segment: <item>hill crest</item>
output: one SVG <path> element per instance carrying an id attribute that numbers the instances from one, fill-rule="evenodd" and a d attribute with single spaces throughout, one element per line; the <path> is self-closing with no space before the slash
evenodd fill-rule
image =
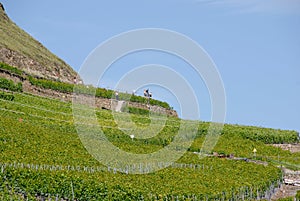
<path id="1" fill-rule="evenodd" d="M 72 83 L 77 74 L 72 68 L 61 59 L 52 53 L 45 47 L 39 42 L 15 24 L 8 16 L 2 3 L 0 3 L 0 62 L 6 63 L 12 66 L 14 66 L 24 71 L 28 74 L 35 76 L 51 79 L 59 80 L 65 82 Z"/>

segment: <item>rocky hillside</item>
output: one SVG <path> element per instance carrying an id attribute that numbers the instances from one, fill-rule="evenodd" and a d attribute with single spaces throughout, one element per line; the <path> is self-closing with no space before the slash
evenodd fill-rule
<path id="1" fill-rule="evenodd" d="M 62 60 L 52 53 L 39 42 L 32 37 L 27 33 L 16 25 L 15 23 L 11 21 L 5 12 L 4 6 L 0 2 L 0 61 L 16 67 L 22 70 L 31 75 L 58 80 L 65 82 L 73 82 L 74 77 L 78 74 L 68 65 Z"/>
<path id="2" fill-rule="evenodd" d="M 36 95 L 54 98 L 58 98 L 64 101 L 71 101 L 73 96 L 72 93 L 73 92 L 74 76 L 78 82 L 79 81 L 78 74 L 68 65 L 62 60 L 52 53 L 40 43 L 19 27 L 9 18 L 5 12 L 4 6 L 0 3 L 0 77 L 7 79 L 22 85 L 22 91 Z M 169 115 L 177 117 L 177 113 L 167 105 L 167 107 L 161 107 L 161 104 L 166 105 L 160 101 L 152 100 L 157 103 L 151 103 L 151 109 L 157 113 L 165 113 Z M 102 96 L 97 97 L 96 106 L 100 108 L 110 109 L 114 109 L 110 100 L 112 96 L 108 96 L 102 94 Z M 136 97 L 136 100 L 129 102 L 128 106 L 148 111 L 149 107 L 145 102 L 142 97 Z M 8 81 L 3 81 L 4 83 L 0 88 L 5 88 Z M 15 73 L 15 71 L 20 71 L 19 73 Z M 111 90 L 109 93 L 114 94 Z M 1 68 L 5 66 L 9 68 Z M 35 77 L 40 79 L 33 78 Z"/>

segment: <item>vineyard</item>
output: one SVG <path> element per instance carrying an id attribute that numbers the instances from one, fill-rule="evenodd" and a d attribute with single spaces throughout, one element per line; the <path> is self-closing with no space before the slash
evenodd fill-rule
<path id="1" fill-rule="evenodd" d="M 300 191 L 296 185 L 300 184 L 300 151 L 292 152 L 289 146 L 299 147 L 299 133 L 295 131 L 267 128 L 225 124 L 221 133 L 214 132 L 214 123 L 179 119 L 176 112 L 167 102 L 131 94 L 116 91 L 84 84 L 72 68 L 11 21 L 0 2 L 0 48 L 1 52 L 0 73 L 0 201 L 28 200 L 33 201 L 70 201 L 110 200 L 123 201 L 137 200 L 166 201 L 195 200 L 211 201 L 270 200 L 274 198 L 284 201 L 300 201 Z M 203 149 L 209 134 L 218 139 L 217 143 Z M 98 103 L 97 108 L 86 104 L 95 96 Z M 281 149 L 273 144 L 287 146 L 287 150 Z M 291 194 L 282 190 L 294 188 Z M 134 157 L 144 159 L 136 163 Z M 168 159 L 174 155 L 179 157 L 173 160 Z M 160 157 L 152 159 L 158 152 Z"/>
<path id="2" fill-rule="evenodd" d="M 74 89 L 74 84 L 59 82 L 61 81 L 56 81 L 38 78 L 35 78 L 31 76 L 28 76 L 28 79 L 32 85 L 40 87 L 46 89 L 50 89 L 65 93 L 73 93 Z M 78 93 L 90 95 L 95 95 L 95 97 L 107 98 L 108 99 L 115 98 L 114 92 L 115 91 L 102 88 L 97 88 L 90 86 L 88 88 L 84 85 L 77 85 L 76 88 L 76 93 Z M 144 97 L 126 93 L 122 93 L 120 92 L 118 96 L 120 100 L 125 100 L 133 102 L 143 103 L 147 103 L 148 100 Z M 171 109 L 168 103 L 153 99 L 150 99 L 149 102 L 152 105 L 157 105 L 167 109 Z"/>
<path id="3" fill-rule="evenodd" d="M 125 171 L 118 169 L 113 166 L 105 166 L 92 157 L 85 148 L 78 135 L 75 124 L 72 103 L 64 102 L 54 99 L 36 96 L 22 92 L 20 84 L 0 80 L 1 86 L 4 90 L 0 93 L 1 112 L 0 127 L 0 200 L 53 200 L 57 199 L 70 200 L 245 200 L 268 199 L 282 182 L 282 171 L 279 167 L 283 166 L 296 170 L 300 170 L 300 153 L 293 153 L 268 145 L 276 143 L 297 143 L 299 139 L 298 132 L 246 126 L 230 125 L 225 126 L 216 146 L 205 158 L 199 159 L 199 153 L 210 126 L 209 122 L 196 122 L 197 130 L 192 144 L 186 153 L 178 160 L 173 163 L 165 163 L 159 162 L 151 165 L 162 167 L 160 171 L 150 173 L 147 164 L 133 164 L 127 166 Z M 81 125 L 92 132 L 96 124 L 100 126 L 108 140 L 114 145 L 127 152 L 139 154 L 153 153 L 169 145 L 174 139 L 183 122 L 195 125 L 195 122 L 186 121 L 173 117 L 155 116 L 149 119 L 149 113 L 142 111 L 135 111 L 131 110 L 130 119 L 126 112 L 116 114 L 112 111 L 90 108 L 95 111 L 96 123 L 83 111 L 79 117 Z M 148 139 L 131 138 L 125 129 L 131 126 L 132 122 L 137 128 L 129 132 L 137 136 L 141 130 L 150 133 L 158 129 L 158 134 Z M 186 136 L 189 137 L 190 128 L 186 127 Z M 150 131 L 145 130 L 150 123 L 151 127 Z M 129 174 L 132 172 L 139 172 L 142 174 Z M 257 151 L 253 154 L 254 147 Z"/>
<path id="4" fill-rule="evenodd" d="M 64 93 L 73 93 L 75 84 L 68 83 L 62 82 L 59 80 L 52 80 L 39 77 L 34 77 L 29 75 L 17 68 L 9 65 L 5 63 L 0 62 L 0 71 L 3 71 L 12 76 L 18 77 L 22 80 L 28 80 L 32 86 L 36 86 L 45 89 L 49 89 Z M 89 95 L 93 95 L 96 97 L 106 98 L 107 99 L 116 98 L 113 90 L 102 88 L 97 88 L 92 86 L 88 86 L 81 84 L 76 84 L 76 93 L 79 93 Z M 148 103 L 148 99 L 144 97 L 133 94 L 124 93 L 119 91 L 119 99 L 143 104 Z M 0 77 L 0 88 L 9 90 L 14 91 L 22 91 L 22 83 L 20 82 L 15 84 L 10 80 Z M 168 103 L 154 99 L 150 99 L 148 104 L 159 106 L 166 109 L 171 109 Z"/>

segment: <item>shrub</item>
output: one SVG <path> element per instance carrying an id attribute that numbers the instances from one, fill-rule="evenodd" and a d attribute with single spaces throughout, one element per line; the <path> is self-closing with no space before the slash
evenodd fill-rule
<path id="1" fill-rule="evenodd" d="M 60 82 L 58 81 L 54 81 L 43 79 L 38 79 L 31 76 L 29 76 L 29 82 L 33 85 L 47 89 L 50 89 L 58 91 L 65 93 L 73 93 L 74 89 L 74 84 Z M 110 90 L 102 88 L 96 88 L 92 86 L 86 87 L 88 86 L 82 85 L 77 85 L 76 88 L 76 92 L 81 94 L 94 95 L 97 97 L 106 98 L 108 99 L 115 98 L 113 90 Z M 125 100 L 133 102 L 139 102 L 137 103 L 147 104 L 148 100 L 147 98 L 126 93 L 119 93 L 119 100 Z M 152 105 L 156 105 L 167 109 L 171 109 L 168 103 L 153 99 L 150 99 L 149 102 Z"/>
<path id="2" fill-rule="evenodd" d="M 23 73 L 24 72 L 16 68 L 1 62 L 0 63 L 0 68 L 3 69 L 4 69 L 10 72 L 18 75 L 22 75 Z"/>
<path id="3" fill-rule="evenodd" d="M 0 77 L 0 88 L 12 91 L 21 92 L 22 92 L 22 83 L 18 83 L 16 84 L 11 80 L 10 80 L 3 78 Z"/>
<path id="4" fill-rule="evenodd" d="M 298 190 L 296 196 L 296 200 L 299 201 L 300 199 L 300 190 Z"/>
<path id="5" fill-rule="evenodd" d="M 111 90 L 106 89 L 102 88 L 97 88 L 96 91 L 95 97 L 96 95 L 96 97 L 100 97 L 109 99 L 112 98 L 113 94 L 113 91 Z"/>
<path id="6" fill-rule="evenodd" d="M 13 101 L 14 99 L 14 95 L 13 94 L 9 94 L 4 92 L 1 92 L 0 95 L 0 99 L 8 100 L 9 101 Z"/>
<path id="7" fill-rule="evenodd" d="M 143 115 L 149 115 L 149 110 L 144 109 L 140 108 L 131 107 L 127 107 L 125 110 L 126 112 L 126 109 L 129 113 Z"/>
<path id="8" fill-rule="evenodd" d="M 35 86 L 42 87 L 40 88 L 50 89 L 58 91 L 65 93 L 69 93 L 73 92 L 73 84 L 66 83 L 55 81 L 48 80 L 44 79 L 38 79 L 31 76 L 28 77 L 30 83 Z"/>

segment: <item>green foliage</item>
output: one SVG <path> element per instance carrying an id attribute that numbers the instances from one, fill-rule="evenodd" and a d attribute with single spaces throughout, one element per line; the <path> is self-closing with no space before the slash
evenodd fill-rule
<path id="1" fill-rule="evenodd" d="M 171 108 L 168 103 L 161 101 L 153 99 L 149 99 L 149 104 L 152 105 L 156 105 L 167 109 L 171 109 Z M 148 102 L 148 98 L 143 97 L 134 95 L 131 95 L 130 97 L 130 101 L 133 102 L 135 102 L 147 104 Z M 123 99 L 126 100 L 128 100 L 128 98 Z M 126 95 L 124 94 L 123 94 L 124 96 Z"/>
<path id="2" fill-rule="evenodd" d="M 0 200 L 3 201 L 14 200 L 12 201 L 18 200 L 18 201 L 22 200 L 26 201 L 25 200 L 36 200 L 35 197 L 31 196 L 27 196 L 27 198 L 26 199 L 23 197 L 24 196 L 15 192 L 15 189 L 9 189 L 7 186 L 3 185 L 2 187 L 0 183 Z"/>
<path id="3" fill-rule="evenodd" d="M 150 111 L 149 113 L 149 110 L 139 108 L 131 107 L 126 107 L 125 110 L 129 112 L 129 113 L 143 115 L 149 115 Z"/>
<path id="4" fill-rule="evenodd" d="M 10 80 L 3 78 L 0 77 L 0 88 L 12 91 L 18 92 L 22 92 L 22 83 L 18 83 L 16 84 L 11 80 Z"/>
<path id="5" fill-rule="evenodd" d="M 57 195 L 61 198 L 67 199 L 86 200 L 151 200 L 158 198 L 170 199 L 176 197 L 176 200 L 185 200 L 189 197 L 205 198 L 221 200 L 228 200 L 234 198 L 238 201 L 239 193 L 243 193 L 245 199 L 250 198 L 256 198 L 258 193 L 262 194 L 269 187 L 270 183 L 276 182 L 281 175 L 279 170 L 271 167 L 257 166 L 255 164 L 229 161 L 221 161 L 214 159 L 207 159 L 203 161 L 207 166 L 203 169 L 195 170 L 188 168 L 168 168 L 151 174 L 141 175 L 135 175 L 107 172 L 102 172 L 88 173 L 83 171 L 67 170 L 54 171 L 48 170 L 44 170 L 42 166 L 34 166 L 31 170 L 25 166 L 22 168 L 16 168 L 5 165 L 0 174 L 0 180 L 2 184 L 2 188 L 9 186 L 16 193 L 20 193 L 24 192 L 28 195 L 34 195 L 49 196 Z M 252 191 L 252 196 L 248 192 Z"/>
<path id="6" fill-rule="evenodd" d="M 0 200 L 10 196 L 18 198 L 22 193 L 35 198 L 35 194 L 53 197 L 57 195 L 61 198 L 73 200 L 73 195 L 76 200 L 175 200 L 185 200 L 189 197 L 195 196 L 199 199 L 221 200 L 240 199 L 239 194 L 248 195 L 245 199 L 256 198 L 258 193 L 262 195 L 272 183 L 275 183 L 282 178 L 280 169 L 270 165 L 265 166 L 242 161 L 207 157 L 200 160 L 197 154 L 192 153 L 199 151 L 207 133 L 209 122 L 199 122 L 199 129 L 195 140 L 190 150 L 176 163 L 185 164 L 196 164 L 199 168 L 182 168 L 170 167 L 151 174 L 137 175 L 107 172 L 107 168 L 94 159 L 87 151 L 79 139 L 73 120 L 72 107 L 71 103 L 61 102 L 57 100 L 19 93 L 14 93 L 15 98 L 13 102 L 0 99 L 1 104 L 0 133 L 0 163 L 11 163 L 11 166 L 0 167 Z M 179 118 L 168 117 L 156 136 L 146 139 L 131 139 L 119 126 L 130 126 L 129 119 L 133 119 L 136 126 L 140 128 L 146 128 L 152 122 L 147 115 L 128 114 L 119 113 L 121 122 L 115 121 L 113 112 L 104 110 L 96 110 L 95 114 L 102 129 L 109 141 L 119 148 L 132 153 L 152 153 L 161 149 L 170 143 L 175 137 L 182 122 Z M 255 146 L 257 150 L 257 156 L 267 156 L 277 161 L 279 155 L 280 160 L 293 164 L 299 164 L 299 153 L 292 153 L 267 145 L 260 141 L 248 139 L 235 133 L 239 127 L 228 125 L 221 136 L 214 150 L 226 154 L 234 153 L 235 156 L 252 158 L 252 151 Z M 101 167 L 101 170 L 93 173 L 81 170 L 56 169 L 58 170 L 43 169 L 43 164 L 56 166 L 89 167 Z M 83 110 L 80 116 L 87 129 L 93 129 L 91 118 Z M 21 168 L 14 163 L 31 164 L 37 164 L 39 168 Z M 186 128 L 187 138 L 189 137 L 190 128 Z M 152 126 L 159 126 L 160 118 Z"/>
<path id="7" fill-rule="evenodd" d="M 44 79 L 40 79 L 29 76 L 28 78 L 30 83 L 35 86 L 42 87 L 40 88 L 50 89 L 58 91 L 65 93 L 72 93 L 73 91 L 73 84 L 66 83 L 55 81 L 48 80 Z"/>
<path id="8" fill-rule="evenodd" d="M 226 133 L 234 134 L 253 141 L 260 141 L 267 144 L 276 144 L 291 143 L 295 143 L 299 142 L 299 133 L 295 131 L 283 130 L 277 129 L 265 128 L 250 126 L 230 125 L 225 125 L 223 132 Z"/>
<path id="9" fill-rule="evenodd" d="M 172 142 L 178 131 L 181 121 L 180 119 L 168 117 L 166 123 L 161 124 L 159 115 L 156 120 L 152 120 L 151 129 L 147 129 L 151 122 L 147 115 L 136 115 L 131 113 L 129 119 L 127 114 L 118 113 L 119 117 L 121 114 L 121 122 L 115 122 L 114 117 L 110 111 L 102 110 L 96 110 L 96 114 L 99 122 L 105 132 L 108 139 L 113 143 L 123 149 L 136 153 L 150 153 L 158 150 Z M 23 114 L 9 114 L 9 116 L 15 118 L 22 117 L 24 120 L 21 126 L 14 126 L 14 121 L 9 118 L 3 119 L 3 121 L 11 121 L 2 124 L 7 125 L 12 125 L 13 130 L 7 130 L 7 133 L 14 132 L 19 128 L 18 132 L 22 133 L 22 130 L 30 135 L 33 130 L 41 130 L 41 133 L 45 133 L 45 139 L 49 132 L 53 133 L 53 137 L 60 138 L 61 132 L 71 134 L 72 138 L 79 140 L 76 136 L 76 131 L 73 125 L 73 117 L 71 103 L 64 103 L 57 100 L 39 97 L 30 95 L 14 94 L 15 98 L 14 102 L 5 102 L 1 101 L 1 108 L 5 108 L 9 110 L 15 110 Z M 292 166 L 299 164 L 300 153 L 293 154 L 288 151 L 284 151 L 279 148 L 265 145 L 263 142 L 247 139 L 234 133 L 236 126 L 232 126 L 231 132 L 224 130 L 223 135 L 221 135 L 217 145 L 214 150 L 228 155 L 232 153 L 236 156 L 251 158 L 253 157 L 252 151 L 255 147 L 258 151 L 256 155 L 267 161 L 276 161 L 286 165 L 290 164 Z M 142 131 L 151 133 L 157 127 L 159 132 L 154 137 L 147 139 L 136 139 L 132 141 L 127 134 L 122 131 L 122 127 L 130 128 L 130 119 L 138 128 L 145 129 Z M 199 122 L 198 129 L 198 133 L 190 149 L 193 152 L 199 152 L 202 146 L 202 143 L 206 136 L 209 123 L 205 122 Z M 82 113 L 82 123 L 90 124 L 91 120 Z M 138 135 L 140 130 L 134 131 L 133 129 L 132 134 Z M 28 156 L 35 156 L 31 152 Z M 25 104 L 25 106 L 19 105 L 16 103 Z M 87 129 L 91 129 L 91 126 L 87 126 Z M 28 132 L 26 129 L 26 125 L 28 125 Z M 38 129 L 31 126 L 35 125 Z M 48 131 L 43 129 L 51 129 Z"/>
<path id="10" fill-rule="evenodd" d="M 6 70 L 8 70 L 10 72 L 18 75 L 22 75 L 23 73 L 24 72 L 16 68 L 1 62 L 0 63 L 0 68 Z"/>
<path id="11" fill-rule="evenodd" d="M 96 88 L 95 91 L 96 91 L 95 94 L 96 97 L 100 97 L 104 98 L 111 99 L 113 95 L 113 91 L 111 90 L 106 89 L 102 88 Z"/>
<path id="12" fill-rule="evenodd" d="M 171 109 L 171 108 L 168 103 L 159 101 L 154 99 L 150 99 L 150 104 L 153 105 L 157 105 L 167 109 Z"/>
<path id="13" fill-rule="evenodd" d="M 277 147 L 266 145 L 264 143 L 250 140 L 249 139 L 245 139 L 241 136 L 228 134 L 224 134 L 220 136 L 220 137 L 216 145 L 212 151 L 227 155 L 234 154 L 234 156 L 240 157 L 242 158 L 257 159 L 269 162 L 279 166 L 281 165 L 286 166 L 290 168 L 296 169 L 300 169 L 300 153 L 292 153 L 289 151 L 283 150 Z M 200 137 L 195 140 L 190 149 L 190 151 L 200 151 L 200 149 L 204 140 L 204 137 Z M 257 151 L 256 156 L 254 156 L 253 151 L 254 147 Z"/>
<path id="14" fill-rule="evenodd" d="M 300 199 L 300 190 L 298 190 L 296 194 L 296 200 L 299 201 Z"/>
<path id="15" fill-rule="evenodd" d="M 75 92 L 80 94 L 95 95 L 96 97 L 107 98 L 107 99 L 116 98 L 113 90 L 110 90 L 102 88 L 97 88 L 90 86 L 80 85 L 76 85 L 72 84 L 55 81 L 44 79 L 40 79 L 29 76 L 28 78 L 31 84 L 40 87 L 47 89 L 50 89 L 58 91 L 65 93 L 71 93 Z M 144 103 L 145 104 L 147 103 L 147 99 L 143 97 L 139 96 L 132 95 L 125 93 L 119 93 L 119 99 L 122 100 L 129 100 L 132 102 Z M 150 104 L 160 106 L 167 109 L 170 109 L 170 106 L 165 102 L 160 101 L 158 100 L 150 99 Z"/>
<path id="16" fill-rule="evenodd" d="M 15 100 L 14 99 L 14 95 L 12 94 L 7 93 L 3 92 L 0 92 L 0 99 L 11 101 Z"/>

